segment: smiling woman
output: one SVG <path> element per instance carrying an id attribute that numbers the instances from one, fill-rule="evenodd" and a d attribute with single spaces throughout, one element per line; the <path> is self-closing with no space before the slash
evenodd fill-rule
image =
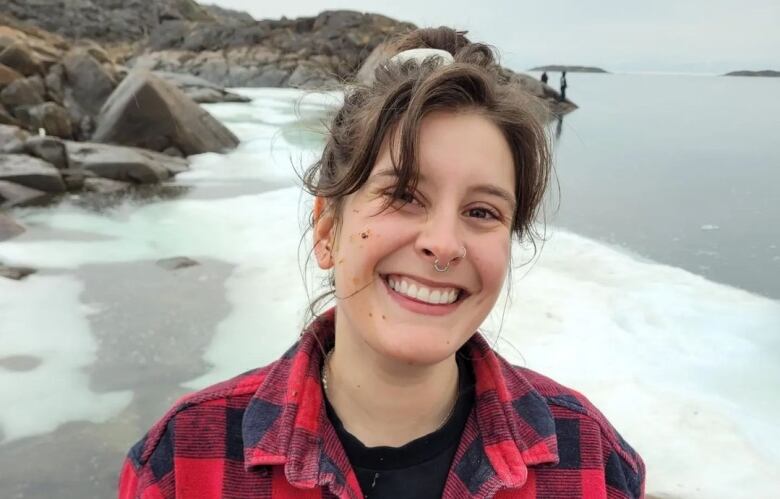
<path id="1" fill-rule="evenodd" d="M 322 157 L 305 175 L 305 186 L 315 198 L 312 220 L 315 259 L 320 268 L 330 272 L 335 307 L 317 314 L 296 345 L 274 363 L 184 398 L 131 450 L 122 472 L 119 497 L 341 497 L 346 498 L 641 497 L 644 487 L 644 466 L 640 458 L 584 396 L 534 372 L 511 365 L 492 350 L 477 330 L 495 304 L 508 272 L 512 237 L 533 239 L 532 228 L 550 173 L 547 143 L 531 99 L 502 76 L 491 49 L 447 28 L 417 30 L 394 42 L 396 55 L 378 67 L 373 85 L 351 87 L 333 120 Z"/>

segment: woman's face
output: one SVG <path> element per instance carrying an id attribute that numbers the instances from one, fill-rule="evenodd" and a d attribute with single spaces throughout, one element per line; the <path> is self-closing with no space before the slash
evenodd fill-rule
<path id="1" fill-rule="evenodd" d="M 416 190 L 406 195 L 410 203 L 381 211 L 396 182 L 387 143 L 372 169 L 370 177 L 360 190 L 343 200 L 338 231 L 333 228 L 333 218 L 328 215 L 320 217 L 315 230 L 316 255 L 322 268 L 335 267 L 337 306 L 337 334 L 350 336 L 353 341 L 361 341 L 376 352 L 393 359 L 420 365 L 437 363 L 449 357 L 473 334 L 493 307 L 502 288 L 508 267 L 514 206 L 514 169 L 511 151 L 500 130 L 485 118 L 475 113 L 436 112 L 425 117 L 420 128 L 420 176 Z M 446 272 L 439 272 L 433 267 L 437 257 L 440 269 L 450 266 Z"/>

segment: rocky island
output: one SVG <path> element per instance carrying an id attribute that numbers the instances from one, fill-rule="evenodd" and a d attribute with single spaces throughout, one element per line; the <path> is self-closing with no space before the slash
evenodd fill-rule
<path id="1" fill-rule="evenodd" d="M 538 71 L 561 72 L 563 71 L 575 73 L 609 73 L 605 70 L 597 67 L 583 66 L 555 65 L 547 65 L 545 66 L 540 66 L 532 68 L 528 71 Z"/>
<path id="2" fill-rule="evenodd" d="M 759 77 L 780 77 L 780 71 L 772 70 L 748 71 L 750 70 L 740 70 L 727 73 L 722 76 L 736 76 Z"/>

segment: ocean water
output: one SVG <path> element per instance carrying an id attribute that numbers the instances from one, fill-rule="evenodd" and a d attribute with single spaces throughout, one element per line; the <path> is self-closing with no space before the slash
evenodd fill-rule
<path id="1" fill-rule="evenodd" d="M 780 304 L 777 292 L 777 200 L 771 193 L 779 153 L 769 141 L 778 85 L 763 80 L 684 76 L 570 75 L 570 95 L 582 108 L 563 119 L 556 145 L 560 209 L 548 213 L 547 240 L 536 260 L 513 269 L 511 300 L 502 299 L 482 328 L 503 355 L 586 393 L 645 458 L 648 466 L 647 493 L 659 497 L 771 497 L 780 485 L 780 430 L 776 422 L 780 399 Z M 41 269 L 21 282 L 0 279 L 0 497 L 111 497 L 124 453 L 179 395 L 269 362 L 289 347 L 299 332 L 308 295 L 314 296 L 321 275 L 305 264 L 308 238 L 301 239 L 311 202 L 300 191 L 296 169 L 314 160 L 322 145 L 321 119 L 341 96 L 274 89 L 242 89 L 252 103 L 209 105 L 210 111 L 237 133 L 243 145 L 227 155 L 207 154 L 194 158 L 192 170 L 164 188 L 128 199 L 71 198 L 54 208 L 20 208 L 12 214 L 28 227 L 26 235 L 0 244 L 0 261 Z M 154 262 L 173 256 L 188 256 L 200 264 L 170 272 Z M 516 247 L 517 263 L 531 258 L 524 248 Z"/>

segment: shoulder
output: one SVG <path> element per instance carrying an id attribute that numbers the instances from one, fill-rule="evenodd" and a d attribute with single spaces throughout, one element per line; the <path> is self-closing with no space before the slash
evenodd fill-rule
<path id="1" fill-rule="evenodd" d="M 188 440 L 187 433 L 195 432 L 199 441 L 198 445 L 208 444 L 209 440 L 224 442 L 226 433 L 240 431 L 243 414 L 255 394 L 279 361 L 275 361 L 269 365 L 246 372 L 235 377 L 181 397 L 172 406 L 151 428 L 141 440 L 130 450 L 128 458 L 136 468 L 147 465 L 160 466 L 173 457 L 175 445 L 179 446 Z M 174 444 L 174 436 L 179 436 Z"/>
<path id="2" fill-rule="evenodd" d="M 623 493 L 629 497 L 642 497 L 645 474 L 645 464 L 639 455 L 620 434 L 597 407 L 583 394 L 531 369 L 511 365 L 503 359 L 505 374 L 518 376 L 526 380 L 545 401 L 553 417 L 561 462 L 558 467 L 581 468 L 598 465 L 603 468 L 607 485 Z"/>

